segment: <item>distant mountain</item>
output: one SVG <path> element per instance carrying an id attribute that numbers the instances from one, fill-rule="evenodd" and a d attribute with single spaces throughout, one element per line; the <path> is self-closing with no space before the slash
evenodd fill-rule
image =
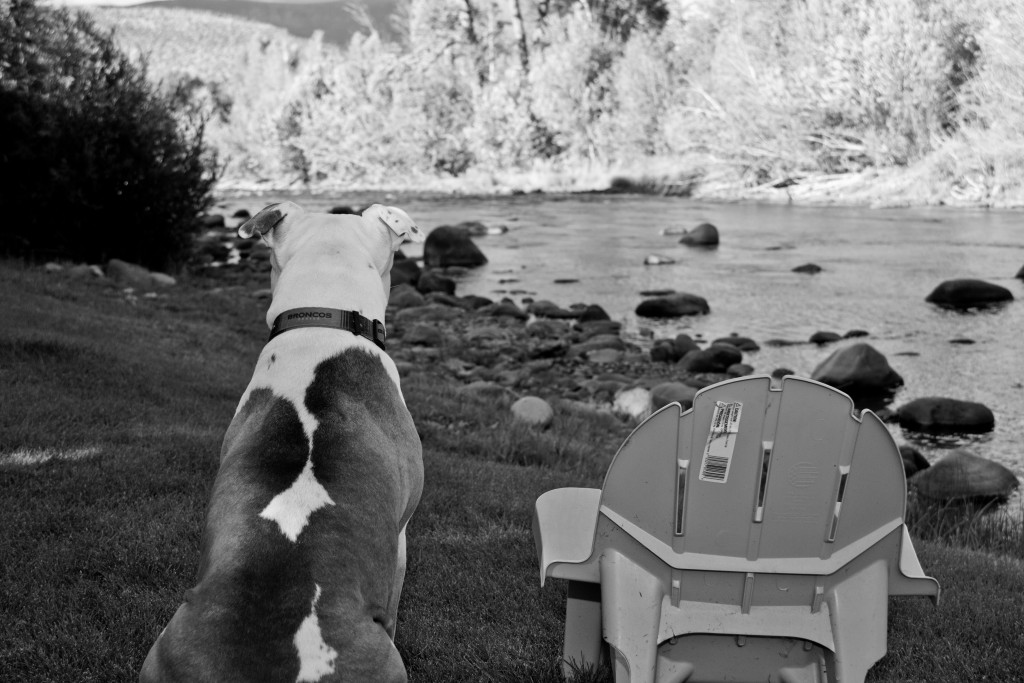
<path id="1" fill-rule="evenodd" d="M 316 30 L 323 30 L 325 41 L 345 46 L 355 32 L 366 32 L 346 7 L 351 4 L 364 6 L 375 28 L 385 38 L 391 37 L 393 31 L 390 18 L 400 0 L 365 0 L 361 2 L 347 2 L 343 0 L 331 0 L 313 3 L 293 2 L 268 2 L 244 0 L 164 0 L 136 5 L 137 8 L 181 8 L 233 15 L 283 28 L 295 36 L 307 38 Z"/>

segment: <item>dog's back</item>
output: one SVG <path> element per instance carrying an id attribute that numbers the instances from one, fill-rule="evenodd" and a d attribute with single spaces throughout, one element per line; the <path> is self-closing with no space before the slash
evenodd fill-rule
<path id="1" fill-rule="evenodd" d="M 404 573 L 401 531 L 417 505 L 422 485 L 421 445 L 398 388 L 379 357 L 356 345 L 316 363 L 299 407 L 273 386 L 274 364 L 290 362 L 285 345 L 265 348 L 252 384 L 226 434 L 207 517 L 198 582 L 150 652 L 143 669 L 141 681 L 328 681 L 343 680 L 370 681 L 405 681 L 405 669 L 392 641 L 395 609 L 402 583 L 380 579 Z M 306 434 L 310 415 L 315 422 L 311 447 Z M 260 366 L 268 377 L 268 386 L 260 386 Z"/>

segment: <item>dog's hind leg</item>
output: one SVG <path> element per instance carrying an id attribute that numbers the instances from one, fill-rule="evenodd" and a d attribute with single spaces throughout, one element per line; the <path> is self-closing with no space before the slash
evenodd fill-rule
<path id="1" fill-rule="evenodd" d="M 347 643 L 341 649 L 334 670 L 342 675 L 340 680 L 370 683 L 407 683 L 408 677 L 403 660 L 393 642 L 381 624 L 375 621 L 368 621 L 355 626 Z M 334 677 L 327 676 L 323 681 L 335 681 Z"/>
<path id="2" fill-rule="evenodd" d="M 387 609 L 387 622 L 386 629 L 390 638 L 394 641 L 397 625 L 397 615 L 399 603 L 404 584 L 407 560 L 407 544 L 406 527 L 403 527 L 398 537 L 397 559 L 392 589 Z"/>

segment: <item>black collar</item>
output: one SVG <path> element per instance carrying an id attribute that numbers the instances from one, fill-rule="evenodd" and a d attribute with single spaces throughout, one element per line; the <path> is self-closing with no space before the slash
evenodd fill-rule
<path id="1" fill-rule="evenodd" d="M 268 341 L 279 334 L 292 329 L 314 327 L 322 327 L 343 330 L 365 337 L 384 350 L 386 334 L 385 326 L 381 321 L 368 319 L 357 312 L 328 308 L 309 307 L 286 310 L 274 320 Z"/>

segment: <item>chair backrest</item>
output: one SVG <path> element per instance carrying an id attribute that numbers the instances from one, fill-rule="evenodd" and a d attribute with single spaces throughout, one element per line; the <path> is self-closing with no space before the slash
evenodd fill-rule
<path id="1" fill-rule="evenodd" d="M 601 512 L 672 567 L 726 571 L 765 571 L 798 574 L 831 574 L 903 524 L 906 483 L 898 448 L 883 423 L 869 410 L 856 417 L 852 400 L 843 392 L 811 380 L 787 376 L 777 388 L 767 376 L 752 376 L 714 385 L 697 393 L 691 410 L 682 413 L 678 404 L 670 404 L 646 420 L 626 440 L 611 463 L 601 494 Z"/>

